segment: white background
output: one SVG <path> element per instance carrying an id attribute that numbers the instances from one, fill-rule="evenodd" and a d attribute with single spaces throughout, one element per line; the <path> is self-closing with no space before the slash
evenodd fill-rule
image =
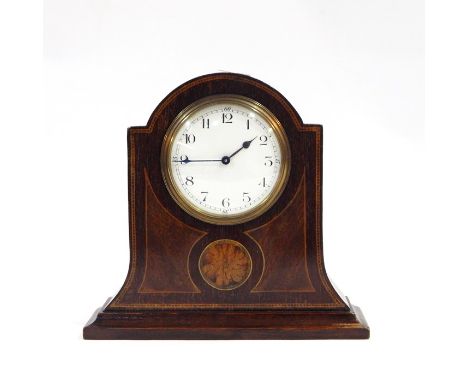
<path id="1" fill-rule="evenodd" d="M 466 318 L 467 194 L 467 99 L 466 4 L 447 1 L 437 7 L 434 2 L 412 1 L 212 1 L 175 1 L 49 0 L 44 3 L 19 1 L 1 6 L 0 117 L 0 219 L 2 364 L 0 378 L 7 381 L 190 380 L 353 380 L 368 381 L 421 380 L 466 380 Z M 324 242 L 327 273 L 354 304 L 360 305 L 371 327 L 370 341 L 83 341 L 80 332 L 93 311 L 120 288 L 127 272 L 128 258 L 126 127 L 144 124 L 160 100 L 177 85 L 193 77 L 222 70 L 249 74 L 272 85 L 291 101 L 305 122 L 324 124 Z"/>

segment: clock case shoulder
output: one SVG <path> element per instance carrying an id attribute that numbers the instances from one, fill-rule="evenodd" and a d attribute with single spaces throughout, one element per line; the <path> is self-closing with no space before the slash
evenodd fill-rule
<path id="1" fill-rule="evenodd" d="M 128 129 L 129 173 L 130 266 L 125 283 L 115 298 L 108 301 L 95 317 L 84 329 L 84 338 L 118 338 L 368 338 L 369 330 L 360 310 L 335 290 L 326 273 L 323 259 L 322 230 L 322 168 L 323 126 L 318 124 L 304 124 L 293 106 L 278 92 L 265 83 L 248 76 L 232 73 L 216 73 L 196 78 L 181 85 L 164 98 L 152 114 L 146 126 L 136 126 Z M 292 168 L 287 187 L 275 205 L 261 217 L 233 227 L 218 227 L 200 221 L 184 213 L 169 196 L 161 179 L 159 163 L 160 146 L 166 129 L 181 110 L 200 98 L 219 94 L 236 94 L 251 98 L 268 108 L 280 121 L 287 134 L 292 154 Z M 252 275 L 258 278 L 232 295 L 214 294 L 180 265 L 187 259 L 175 256 L 171 268 L 161 262 L 152 265 L 148 247 L 148 235 L 157 242 L 175 240 L 183 247 L 184 237 L 203 244 L 192 246 L 190 257 L 205 244 L 222 236 L 237 239 L 249 248 L 254 256 L 263 256 L 263 269 L 254 270 Z M 271 235 L 297 238 L 297 242 L 288 242 L 289 248 L 277 249 L 283 242 L 267 240 Z M 306 261 L 303 267 L 282 266 L 281 253 L 285 254 L 283 260 L 299 263 L 301 253 L 305 253 Z M 148 215 L 148 195 L 155 197 L 156 210 Z M 162 272 L 175 267 L 179 270 L 170 276 Z M 304 211 L 302 220 L 293 219 L 294 214 L 300 214 Z M 148 233 L 148 219 L 156 229 Z M 178 232 L 192 232 L 186 235 L 171 236 Z M 175 228 L 168 230 L 160 228 L 168 225 Z M 156 242 L 155 247 L 159 252 L 162 247 Z M 192 322 L 194 326 L 186 327 L 186 322 Z M 159 219 L 167 219 L 161 226 Z M 186 282 L 172 282 L 186 278 Z M 275 250 L 275 257 L 268 256 Z"/>

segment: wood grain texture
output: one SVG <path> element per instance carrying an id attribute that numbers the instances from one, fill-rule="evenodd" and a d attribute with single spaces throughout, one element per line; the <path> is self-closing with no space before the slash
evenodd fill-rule
<path id="1" fill-rule="evenodd" d="M 123 287 L 85 329 L 85 338 L 368 338 L 369 331 L 352 306 L 334 289 L 325 271 L 322 244 L 322 126 L 304 124 L 295 110 L 279 92 L 262 82 L 247 76 L 231 73 L 217 73 L 196 78 L 178 87 L 161 102 L 152 114 L 146 127 L 133 127 L 128 130 L 129 171 L 130 268 Z M 200 221 L 184 212 L 170 196 L 163 181 L 160 165 L 160 152 L 163 139 L 169 125 L 184 108 L 201 98 L 220 94 L 235 94 L 251 98 L 267 108 L 277 117 L 285 131 L 290 144 L 292 165 L 287 185 L 277 201 L 267 212 L 251 221 L 231 226 L 220 226 Z M 233 240 L 245 247 L 251 257 L 252 269 L 248 279 L 234 290 L 218 290 L 204 280 L 200 272 L 199 263 L 201 254 L 208 245 L 217 240 Z M 193 321 L 193 326 L 183 326 L 187 319 Z"/>
<path id="2" fill-rule="evenodd" d="M 146 183 L 145 204 L 145 224 L 146 240 L 145 269 L 143 275 L 143 281 L 139 289 L 139 293 L 201 293 L 190 278 L 188 268 L 188 256 L 194 244 L 207 233 L 194 229 L 171 216 L 161 204 L 156 197 L 146 175 L 145 178 Z M 184 240 L 179 239 L 184 236 Z"/>
<path id="3" fill-rule="evenodd" d="M 245 311 L 156 311 L 106 312 L 105 307 L 98 310 L 84 329 L 84 338 L 89 339 L 99 339 L 114 340 L 185 339 L 189 340 L 200 339 L 223 340 L 264 339 L 286 339 L 290 340 L 305 339 L 369 339 L 369 328 L 359 308 L 350 304 L 350 312 L 334 311 L 317 311 L 312 313 L 308 311 L 267 311 L 258 311 L 254 313 Z"/>
<path id="4" fill-rule="evenodd" d="M 261 247 L 265 260 L 264 276 L 252 291 L 257 292 L 315 292 L 309 274 L 307 243 L 306 199 L 305 180 L 303 176 L 296 194 L 283 212 L 266 224 L 247 232 Z M 298 228 L 294 230 L 290 229 L 291 224 Z M 289 232 L 288 236 L 283 234 Z"/>
<path id="5" fill-rule="evenodd" d="M 236 289 L 248 279 L 251 273 L 252 265 L 252 261 L 249 253 L 240 243 L 230 240 L 223 239 L 210 243 L 203 251 L 200 257 L 199 264 L 199 269 L 202 276 L 207 283 L 213 287 L 218 289 L 225 290 Z"/>

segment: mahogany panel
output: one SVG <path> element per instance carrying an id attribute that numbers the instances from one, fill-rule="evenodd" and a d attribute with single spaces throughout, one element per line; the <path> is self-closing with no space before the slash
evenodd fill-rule
<path id="1" fill-rule="evenodd" d="M 146 192 L 145 205 L 146 261 L 143 281 L 139 289 L 139 293 L 196 293 L 200 292 L 191 279 L 188 269 L 188 256 L 195 243 L 207 233 L 191 227 L 172 217 L 161 204 L 156 197 L 149 181 L 145 173 Z"/>
<path id="2" fill-rule="evenodd" d="M 297 193 L 283 212 L 267 223 L 246 233 L 256 240 L 262 250 L 265 261 L 264 272 L 260 281 L 253 290 L 253 292 L 312 292 L 316 291 L 309 276 L 307 257 L 306 218 L 306 199 L 305 180 L 303 174 Z"/>

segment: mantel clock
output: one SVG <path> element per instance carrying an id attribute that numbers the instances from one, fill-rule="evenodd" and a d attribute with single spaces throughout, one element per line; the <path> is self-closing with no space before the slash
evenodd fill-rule
<path id="1" fill-rule="evenodd" d="M 304 124 L 292 105 L 277 91 L 264 83 L 248 76 L 231 73 L 218 73 L 195 78 L 176 88 L 157 106 L 145 127 L 133 127 L 128 130 L 130 256 L 129 272 L 123 286 L 116 296 L 98 310 L 84 329 L 84 339 L 313 339 L 327 338 L 364 339 L 369 337 L 369 329 L 359 308 L 354 306 L 333 287 L 325 271 L 322 246 L 322 125 Z"/>

